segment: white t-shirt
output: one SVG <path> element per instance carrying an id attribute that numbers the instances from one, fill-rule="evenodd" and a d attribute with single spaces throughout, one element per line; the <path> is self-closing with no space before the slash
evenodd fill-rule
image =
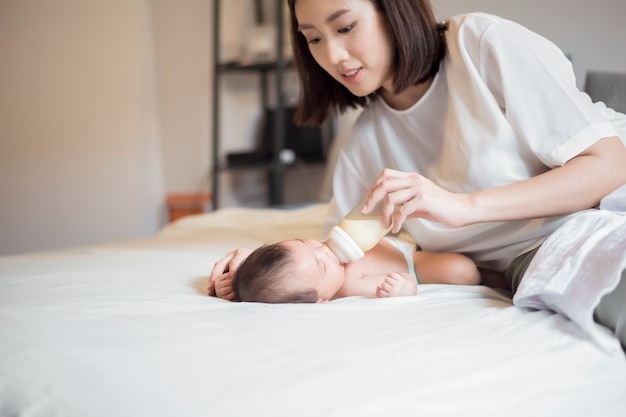
<path id="1" fill-rule="evenodd" d="M 338 156 L 333 179 L 333 197 L 326 226 L 327 231 L 358 204 L 384 168 L 420 173 L 445 189 L 454 192 L 469 192 L 525 180 L 563 164 L 600 139 L 619 135 L 626 143 L 626 116 L 609 109 L 601 103 L 595 104 L 577 88 L 571 64 L 561 51 L 551 42 L 513 22 L 486 14 L 468 14 L 450 18 L 447 33 L 447 54 L 430 88 L 420 100 L 407 110 L 399 111 L 392 109 L 379 97 L 362 112 Z M 530 220 L 485 223 L 456 228 L 420 219 L 408 219 L 403 227 L 423 250 L 465 253 L 482 265 L 502 271 L 514 257 L 537 246 L 570 216 Z"/>

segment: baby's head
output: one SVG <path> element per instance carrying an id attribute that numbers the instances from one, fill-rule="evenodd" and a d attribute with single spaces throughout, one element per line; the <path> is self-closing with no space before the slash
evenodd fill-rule
<path id="1" fill-rule="evenodd" d="M 313 303 L 327 301 L 331 299 L 343 285 L 344 273 L 343 267 L 332 252 L 322 242 L 315 240 L 287 240 L 277 243 L 263 246 L 253 251 L 243 263 L 236 270 L 232 285 L 235 292 L 241 301 L 247 301 L 271 303 Z"/>

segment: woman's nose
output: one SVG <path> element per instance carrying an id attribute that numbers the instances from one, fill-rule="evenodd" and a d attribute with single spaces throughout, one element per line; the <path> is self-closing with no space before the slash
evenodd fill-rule
<path id="1" fill-rule="evenodd" d="M 349 57 L 347 50 L 344 45 L 340 42 L 336 40 L 332 40 L 327 43 L 327 56 L 329 60 L 332 64 L 337 64 L 341 62 L 346 61 Z"/>

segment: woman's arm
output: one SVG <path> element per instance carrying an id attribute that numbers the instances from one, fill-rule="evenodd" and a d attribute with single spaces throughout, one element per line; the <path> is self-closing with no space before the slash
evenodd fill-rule
<path id="1" fill-rule="evenodd" d="M 570 213 L 597 206 L 602 198 L 626 183 L 626 149 L 618 136 L 600 140 L 562 166 L 525 181 L 496 188 L 479 191 L 471 195 L 471 210 L 474 217 L 471 222 L 491 221 L 546 217 Z"/>
<path id="2" fill-rule="evenodd" d="M 377 203 L 384 200 L 383 215 L 386 226 L 390 225 L 393 219 L 393 231 L 397 232 L 407 218 L 422 218 L 443 223 L 451 227 L 458 227 L 482 222 L 505 221 L 547 217 L 566 214 L 597 206 L 602 198 L 626 183 L 626 149 L 618 137 L 610 137 L 599 141 L 561 166 L 535 177 L 519 182 L 466 194 L 448 192 L 421 175 L 385 169 L 367 194 L 368 199 L 364 212 L 370 212 Z"/>

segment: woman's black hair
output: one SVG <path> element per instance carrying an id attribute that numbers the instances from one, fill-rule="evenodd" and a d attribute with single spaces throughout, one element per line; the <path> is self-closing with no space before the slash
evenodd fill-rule
<path id="1" fill-rule="evenodd" d="M 392 58 L 394 93 L 398 93 L 424 82 L 436 74 L 446 52 L 445 31 L 448 26 L 437 22 L 429 0 L 365 0 L 371 2 L 382 16 L 391 39 L 394 54 Z M 288 0 L 291 24 L 290 28 L 295 66 L 299 74 L 301 87 L 300 99 L 293 121 L 299 125 L 320 125 L 335 111 L 342 113 L 350 108 L 366 107 L 370 99 L 379 93 L 375 92 L 366 97 L 359 97 L 354 95 L 319 66 L 311 54 L 306 39 L 298 30 L 299 24 L 295 14 L 295 5 L 297 0 Z"/>

